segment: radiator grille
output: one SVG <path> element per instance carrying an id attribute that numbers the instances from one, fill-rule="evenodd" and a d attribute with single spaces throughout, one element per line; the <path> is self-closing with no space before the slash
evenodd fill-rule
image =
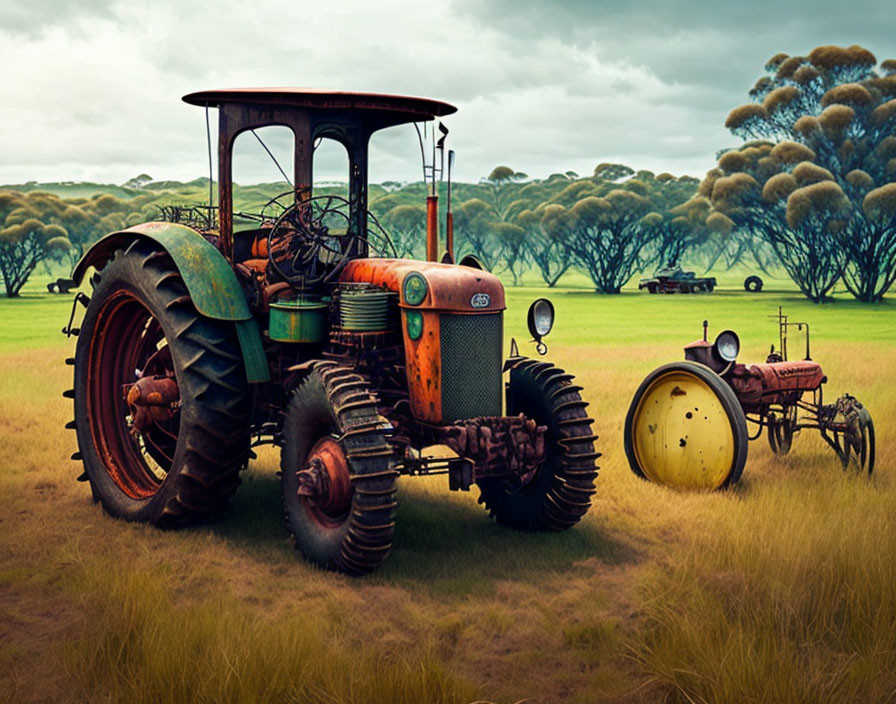
<path id="1" fill-rule="evenodd" d="M 500 416 L 502 409 L 502 355 L 503 335 L 502 312 L 485 314 L 465 315 L 441 314 L 440 319 L 440 339 L 442 363 L 442 415 L 444 423 L 480 416 Z"/>

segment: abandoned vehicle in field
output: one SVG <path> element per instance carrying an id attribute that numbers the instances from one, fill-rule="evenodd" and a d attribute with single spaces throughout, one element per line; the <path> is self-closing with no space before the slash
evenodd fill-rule
<path id="1" fill-rule="evenodd" d="M 520 356 L 514 343 L 506 359 L 503 326 L 505 299 L 501 282 L 469 258 L 455 265 L 449 194 L 444 247 L 440 242 L 435 160 L 429 167 L 425 261 L 394 258 L 388 237 L 368 212 L 368 141 L 377 130 L 407 123 L 425 123 L 455 112 L 451 105 L 429 99 L 286 88 L 225 90 L 192 93 L 184 101 L 218 112 L 218 205 L 196 214 L 197 208 L 172 209 L 168 221 L 148 222 L 104 237 L 79 262 L 72 277 L 80 284 L 92 267 L 92 292 L 75 298 L 87 307 L 79 327 L 70 321 L 66 332 L 78 336 L 74 357 L 73 422 L 86 481 L 109 514 L 168 527 L 218 511 L 235 492 L 254 445 L 268 442 L 280 446 L 282 494 L 287 526 L 302 554 L 318 565 L 357 574 L 377 568 L 393 545 L 398 475 L 446 474 L 453 491 L 478 486 L 481 501 L 498 522 L 522 530 L 563 530 L 575 525 L 589 509 L 597 473 L 592 424 L 572 375 L 547 362 Z M 232 154 L 236 136 L 270 125 L 284 125 L 294 136 L 289 190 L 255 213 L 233 211 Z M 315 144 L 326 137 L 343 145 L 349 162 L 348 197 L 313 192 Z M 553 305 L 541 298 L 529 310 L 529 328 L 540 350 L 553 322 Z M 444 157 L 444 140 L 433 141 L 431 153 Z"/>

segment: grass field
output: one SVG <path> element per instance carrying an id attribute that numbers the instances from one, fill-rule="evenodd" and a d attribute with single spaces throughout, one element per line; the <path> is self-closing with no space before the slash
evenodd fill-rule
<path id="1" fill-rule="evenodd" d="M 896 399 L 896 298 L 875 306 L 861 306 L 844 295 L 822 307 L 805 302 L 786 281 L 770 281 L 761 295 L 739 291 L 743 273 L 722 277 L 722 290 L 703 296 L 594 295 L 577 276 L 550 293 L 559 315 L 547 357 L 577 375 L 596 422 L 601 470 L 593 508 L 580 525 L 563 535 L 529 535 L 498 528 L 475 501 L 476 493 L 448 493 L 446 478 L 401 479 L 395 549 L 385 565 L 371 577 L 352 579 L 319 571 L 297 560 L 283 534 L 274 452 L 264 451 L 248 470 L 226 516 L 214 523 L 171 533 L 113 520 L 91 502 L 89 487 L 74 480 L 82 469 L 67 458 L 76 449 L 73 434 L 62 429 L 71 416 L 71 402 L 60 395 L 70 384 L 72 343 L 58 334 L 69 312 L 71 297 L 42 295 L 42 281 L 36 278 L 20 300 L 0 300 L 0 702 L 474 702 L 896 702 Z M 819 437 L 802 433 L 788 458 L 775 459 L 763 438 L 752 443 L 743 481 L 727 494 L 681 494 L 640 481 L 628 469 L 621 443 L 627 405 L 640 380 L 656 365 L 681 358 L 681 345 L 699 337 L 701 320 L 709 318 L 711 335 L 728 326 L 741 335 L 744 361 L 760 361 L 778 336 L 770 317 L 778 307 L 813 326 L 813 357 L 824 366 L 831 398 L 850 390 L 875 416 L 879 457 L 873 480 L 847 477 Z M 527 303 L 546 288 L 508 289 L 507 332 L 523 342 Z"/>

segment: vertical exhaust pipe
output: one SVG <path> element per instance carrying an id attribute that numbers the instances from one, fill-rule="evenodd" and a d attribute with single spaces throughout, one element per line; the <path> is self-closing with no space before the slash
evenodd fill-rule
<path id="1" fill-rule="evenodd" d="M 435 187 L 433 187 L 432 193 L 426 197 L 426 255 L 427 261 L 438 262 L 438 197 L 435 192 Z"/>
<path id="2" fill-rule="evenodd" d="M 448 155 L 447 186 L 446 217 L 446 252 L 443 261 L 450 263 L 454 263 L 454 247 L 453 224 L 453 215 L 451 201 L 451 185 L 452 181 L 451 177 L 455 156 L 454 150 L 449 150 Z"/>
<path id="3" fill-rule="evenodd" d="M 427 184 L 427 176 L 430 176 L 429 193 L 426 198 L 426 261 L 439 262 L 438 184 L 444 173 L 444 142 L 449 130 L 439 121 L 437 127 L 442 136 L 435 142 L 435 129 L 432 133 L 432 161 L 430 166 L 426 161 L 426 151 L 424 145 L 424 139 L 426 135 L 426 123 L 424 123 L 422 134 L 418 124 L 414 123 L 420 144 L 423 170 L 424 183 Z M 449 231 L 449 252 L 453 247 L 453 224 L 449 213 L 447 227 Z M 438 149 L 441 165 L 436 165 L 436 153 Z M 454 153 L 449 154 L 449 164 Z M 438 172 L 439 181 L 435 180 Z"/>

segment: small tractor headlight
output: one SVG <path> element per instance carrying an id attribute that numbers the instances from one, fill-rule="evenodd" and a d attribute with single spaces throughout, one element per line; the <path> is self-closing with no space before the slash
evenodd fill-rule
<path id="1" fill-rule="evenodd" d="M 718 356 L 726 362 L 734 362 L 739 352 L 739 339 L 736 333 L 730 330 L 725 330 L 718 335 L 713 346 Z"/>
<path id="2" fill-rule="evenodd" d="M 410 310 L 405 313 L 406 319 L 406 326 L 408 337 L 412 340 L 416 341 L 422 336 L 423 328 L 423 320 L 422 313 L 417 310 Z"/>
<path id="3" fill-rule="evenodd" d="M 530 307 L 528 314 L 528 328 L 534 340 L 539 341 L 551 331 L 554 321 L 554 307 L 548 299 L 542 298 L 533 302 Z"/>
<path id="4" fill-rule="evenodd" d="M 428 292 L 428 285 L 426 280 L 423 275 L 417 272 L 411 272 L 404 278 L 403 287 L 404 297 L 406 304 L 414 306 L 420 305 L 424 300 Z"/>

